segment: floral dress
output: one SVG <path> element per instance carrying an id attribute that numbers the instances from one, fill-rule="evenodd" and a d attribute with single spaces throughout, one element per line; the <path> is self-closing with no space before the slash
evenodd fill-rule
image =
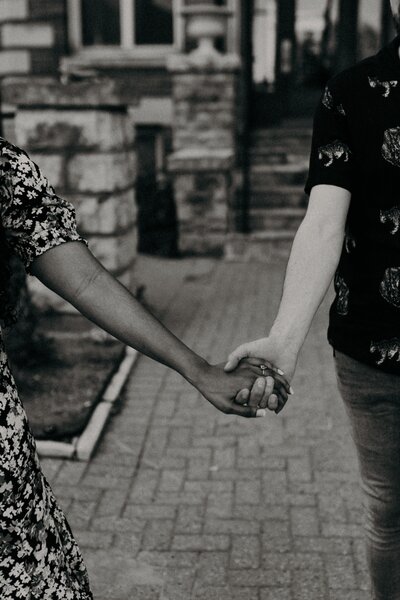
<path id="1" fill-rule="evenodd" d="M 0 333 L 0 598 L 35 600 L 92 600 L 86 569 L 80 552 L 65 518 L 40 467 L 34 440 L 9 367 Z M 0 138 L 0 225 L 5 235 L 9 248 L 22 259 L 28 271 L 33 259 L 52 247 L 68 241 L 82 241 L 76 230 L 73 206 L 58 197 L 38 168 L 23 151 Z"/>

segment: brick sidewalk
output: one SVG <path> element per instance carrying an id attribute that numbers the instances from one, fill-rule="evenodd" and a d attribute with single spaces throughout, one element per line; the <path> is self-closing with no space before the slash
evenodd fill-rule
<path id="1" fill-rule="evenodd" d="M 331 352 L 325 333 L 330 296 L 321 308 L 302 352 L 293 385 L 296 395 L 281 416 L 249 421 L 222 415 L 204 401 L 179 376 L 149 360 L 141 358 L 128 384 L 120 413 L 113 418 L 93 460 L 88 465 L 47 459 L 42 464 L 64 509 L 85 556 L 97 600 L 366 600 L 367 579 L 362 536 L 360 502 L 355 458 L 343 408 L 337 392 Z M 272 323 L 279 300 L 285 264 L 236 264 L 207 260 L 163 261 L 140 259 L 136 273 L 138 280 L 148 284 L 146 298 L 163 313 L 164 322 L 205 358 L 220 363 L 239 342 L 260 337 Z"/>

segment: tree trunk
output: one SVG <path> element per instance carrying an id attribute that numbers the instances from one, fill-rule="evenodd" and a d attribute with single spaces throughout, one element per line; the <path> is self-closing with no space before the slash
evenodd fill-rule
<path id="1" fill-rule="evenodd" d="M 382 0 L 381 5 L 381 45 L 384 46 L 388 44 L 396 35 L 393 18 L 390 5 L 389 0 Z"/>
<path id="2" fill-rule="evenodd" d="M 336 71 L 339 72 L 354 64 L 357 60 L 358 56 L 358 27 L 359 5 L 359 0 L 340 0 L 339 5 L 338 41 L 336 64 Z"/>

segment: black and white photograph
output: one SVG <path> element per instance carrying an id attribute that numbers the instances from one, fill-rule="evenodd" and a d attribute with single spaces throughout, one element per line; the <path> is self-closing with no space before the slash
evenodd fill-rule
<path id="1" fill-rule="evenodd" d="M 0 0 L 0 600 L 400 600 L 400 0 Z"/>

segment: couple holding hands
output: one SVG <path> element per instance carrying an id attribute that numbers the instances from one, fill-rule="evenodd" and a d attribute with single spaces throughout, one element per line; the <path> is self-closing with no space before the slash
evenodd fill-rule
<path id="1" fill-rule="evenodd" d="M 232 352 L 225 366 L 212 366 L 193 352 L 160 323 L 130 293 L 99 264 L 77 232 L 73 206 L 57 196 L 42 173 L 24 152 L 0 137 L 0 316 L 5 324 L 13 321 L 15 310 L 8 296 L 11 253 L 19 255 L 28 271 L 78 309 L 84 315 L 119 340 L 178 372 L 221 412 L 246 417 L 264 417 L 268 410 L 280 412 L 293 392 L 290 386 L 299 354 L 315 314 L 334 278 L 336 296 L 330 311 L 328 339 L 331 343 L 339 388 L 346 407 L 358 455 L 363 486 L 368 558 L 374 600 L 400 600 L 400 266 L 399 209 L 400 169 L 400 35 L 388 47 L 330 81 L 316 111 L 309 175 L 305 190 L 310 196 L 307 212 L 293 242 L 278 314 L 268 336 L 242 345 Z M 68 524 L 40 468 L 33 439 L 7 361 L 0 336 L 0 550 L 0 598 L 93 600 L 83 559 Z M 397 28 L 400 34 L 400 1 L 390 1 Z"/>

